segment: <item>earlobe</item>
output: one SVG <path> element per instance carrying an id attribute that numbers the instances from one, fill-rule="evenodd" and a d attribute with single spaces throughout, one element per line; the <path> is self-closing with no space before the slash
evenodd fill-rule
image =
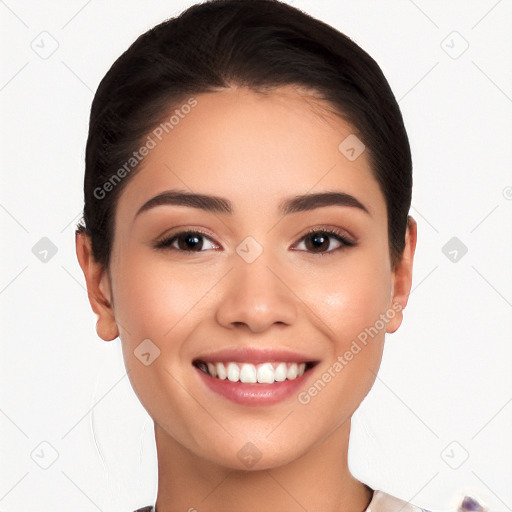
<path id="1" fill-rule="evenodd" d="M 96 330 L 99 337 L 106 341 L 110 341 L 119 336 L 119 332 L 116 322 L 111 298 L 112 294 L 108 272 L 100 263 L 95 260 L 92 251 L 90 238 L 86 233 L 80 232 L 76 232 L 75 240 L 76 244 L 76 252 L 79 263 L 85 277 L 89 301 L 93 312 L 97 315 Z"/>
<path id="2" fill-rule="evenodd" d="M 417 239 L 417 222 L 409 215 L 408 220 L 405 244 L 401 259 L 397 264 L 393 273 L 392 308 L 395 313 L 394 317 L 387 323 L 386 332 L 391 333 L 395 332 L 401 324 L 403 317 L 403 310 L 407 305 L 412 283 L 412 279 L 413 263 Z"/>

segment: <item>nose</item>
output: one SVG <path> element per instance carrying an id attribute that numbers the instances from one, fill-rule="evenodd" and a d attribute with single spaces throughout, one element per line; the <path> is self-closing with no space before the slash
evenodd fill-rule
<path id="1" fill-rule="evenodd" d="M 241 259 L 235 262 L 235 267 L 226 277 L 227 282 L 222 292 L 222 296 L 217 308 L 216 315 L 217 322 L 227 328 L 245 328 L 255 333 L 263 332 L 274 325 L 292 325 L 297 317 L 297 305 L 298 299 L 287 282 L 286 273 L 274 263 L 270 267 L 265 252 L 255 261 L 248 263 Z"/>

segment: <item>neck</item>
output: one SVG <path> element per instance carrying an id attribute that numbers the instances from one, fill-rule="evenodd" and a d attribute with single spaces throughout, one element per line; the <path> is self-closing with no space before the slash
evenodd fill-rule
<path id="1" fill-rule="evenodd" d="M 202 512 L 272 512 L 279 510 L 302 512 L 306 510 L 321 510 L 325 512 L 365 512 L 372 498 L 373 491 L 351 475 L 348 466 L 348 445 L 351 421 L 347 421 L 328 437 L 300 457 L 281 466 L 262 470 L 240 470 L 218 465 L 196 455 L 179 443 L 155 423 L 155 434 L 158 462 L 158 490 L 155 512 L 197 511 Z"/>

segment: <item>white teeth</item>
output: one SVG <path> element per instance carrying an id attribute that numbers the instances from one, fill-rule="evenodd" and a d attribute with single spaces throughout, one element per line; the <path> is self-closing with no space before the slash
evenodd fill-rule
<path id="1" fill-rule="evenodd" d="M 286 380 L 287 371 L 287 367 L 286 363 L 280 363 L 275 370 L 275 373 L 274 377 L 276 381 L 281 382 L 285 380 Z"/>
<path id="2" fill-rule="evenodd" d="M 216 363 L 215 365 L 217 377 L 222 380 L 224 380 L 227 378 L 227 374 L 223 363 Z"/>
<path id="3" fill-rule="evenodd" d="M 259 366 L 257 373 L 257 381 L 260 383 L 273 383 L 275 379 L 275 374 L 274 369 L 271 363 L 264 363 Z"/>
<path id="4" fill-rule="evenodd" d="M 234 362 L 224 363 L 220 362 L 214 363 L 207 363 L 208 372 L 211 376 L 223 380 L 227 379 L 232 382 L 253 383 L 267 383 L 282 382 L 287 379 L 292 380 L 304 374 L 307 363 L 284 363 L 286 362 L 275 363 L 267 362 L 256 365 L 249 363 L 240 363 Z"/>
<path id="5" fill-rule="evenodd" d="M 287 379 L 292 380 L 296 378 L 298 373 L 298 369 L 297 364 L 293 364 L 289 366 L 287 373 Z"/>
<path id="6" fill-rule="evenodd" d="M 215 377 L 217 376 L 217 372 L 216 367 L 213 363 L 207 363 L 209 374 Z"/>
<path id="7" fill-rule="evenodd" d="M 240 370 L 239 366 L 235 363 L 228 363 L 227 370 L 227 377 L 229 381 L 235 382 L 239 381 L 240 374 Z"/>
<path id="8" fill-rule="evenodd" d="M 244 383 L 256 383 L 257 381 L 257 375 L 256 368 L 251 364 L 243 364 L 241 369 L 240 371 L 239 380 Z"/>

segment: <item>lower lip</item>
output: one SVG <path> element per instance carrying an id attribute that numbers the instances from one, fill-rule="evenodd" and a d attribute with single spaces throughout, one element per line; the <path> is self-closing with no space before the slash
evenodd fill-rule
<path id="1" fill-rule="evenodd" d="M 308 378 L 311 373 L 311 369 L 295 379 L 282 381 L 271 384 L 233 382 L 227 379 L 224 380 L 212 377 L 194 366 L 194 368 L 198 373 L 200 378 L 210 390 L 240 405 L 254 406 L 271 405 L 285 400 L 298 392 Z"/>

